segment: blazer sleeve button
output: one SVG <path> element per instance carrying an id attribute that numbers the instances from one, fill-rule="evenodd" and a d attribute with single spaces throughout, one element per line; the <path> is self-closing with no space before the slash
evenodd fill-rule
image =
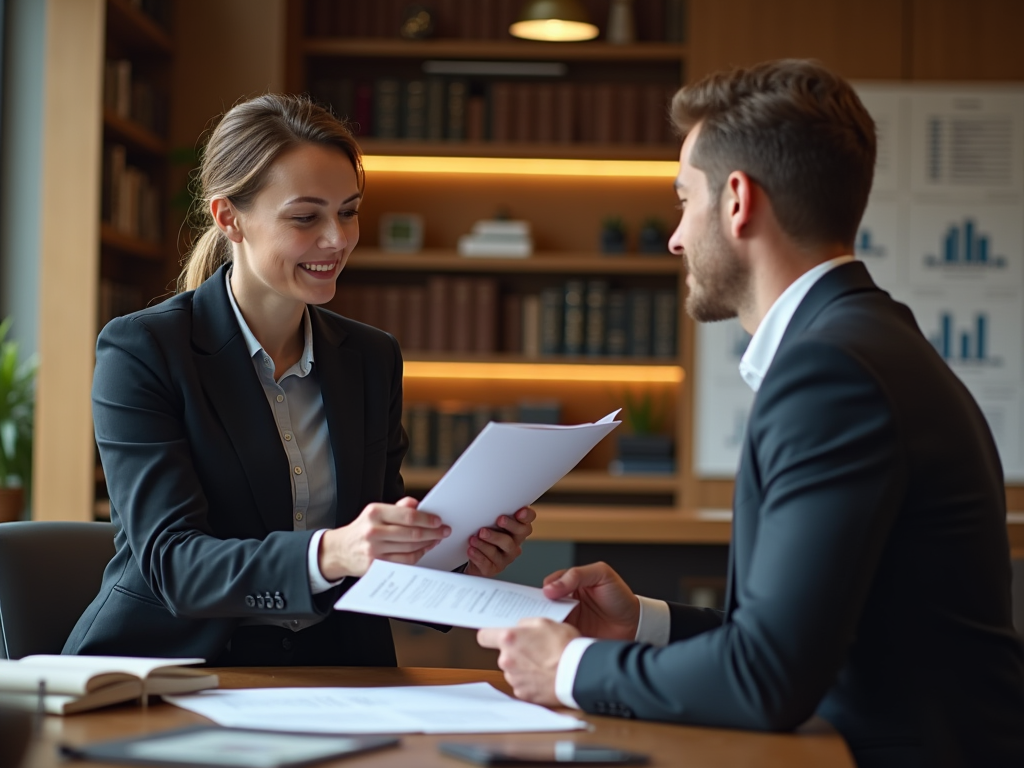
<path id="1" fill-rule="evenodd" d="M 264 593 L 264 597 L 265 605 L 267 609 L 274 609 L 275 604 L 274 600 L 269 591 Z"/>
<path id="2" fill-rule="evenodd" d="M 257 594 L 255 599 L 256 601 L 257 607 L 261 609 L 265 608 L 265 601 L 263 595 Z"/>
<path id="3" fill-rule="evenodd" d="M 274 607 L 279 610 L 284 610 L 285 604 L 283 597 L 279 591 L 275 592 L 274 599 Z"/>
<path id="4" fill-rule="evenodd" d="M 251 595 L 246 595 L 245 600 L 246 606 L 251 608 L 255 607 L 256 603 L 255 598 Z"/>

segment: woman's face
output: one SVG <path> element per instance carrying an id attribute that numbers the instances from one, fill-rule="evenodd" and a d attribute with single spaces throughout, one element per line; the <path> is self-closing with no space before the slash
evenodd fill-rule
<path id="1" fill-rule="evenodd" d="M 297 303 L 319 305 L 330 301 L 335 293 L 336 281 L 359 237 L 358 211 L 361 195 L 355 170 L 350 159 L 340 150 L 307 143 L 289 151 L 275 161 L 269 170 L 266 183 L 248 210 L 238 213 L 241 242 L 236 245 L 232 282 L 233 289 L 245 295 L 251 308 L 253 301 L 266 308 Z"/>

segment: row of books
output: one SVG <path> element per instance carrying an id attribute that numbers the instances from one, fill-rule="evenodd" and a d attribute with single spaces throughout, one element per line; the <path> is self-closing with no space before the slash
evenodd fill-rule
<path id="1" fill-rule="evenodd" d="M 430 276 L 425 285 L 340 284 L 332 308 L 347 316 L 393 333 L 406 353 L 437 352 L 484 355 L 502 352 L 533 358 L 556 356 L 626 357 L 675 359 L 677 355 L 677 296 L 674 290 L 654 290 L 646 288 L 612 288 L 606 279 L 571 279 L 535 293 L 502 293 L 495 277 Z"/>
<path id="2" fill-rule="evenodd" d="M 403 412 L 403 424 L 409 437 L 410 445 L 405 461 L 405 466 L 421 468 L 448 468 L 490 421 L 528 423 L 556 424 L 560 422 L 561 404 L 557 401 L 524 402 L 497 406 L 490 404 L 468 404 L 459 402 L 425 403 L 407 403 Z"/>
<path id="3" fill-rule="evenodd" d="M 134 122 L 154 133 L 162 136 L 166 134 L 167 121 L 166 98 L 162 97 L 154 84 L 147 79 L 133 74 L 133 62 L 127 59 L 106 60 L 104 70 L 104 108 L 111 111 L 120 118 Z"/>
<path id="4" fill-rule="evenodd" d="M 654 83 L 635 84 L 499 81 L 481 82 L 464 79 L 435 77 L 409 80 L 382 78 L 370 83 L 349 78 L 321 78 L 310 85 L 314 98 L 333 109 L 336 114 L 349 120 L 359 135 L 373 138 L 430 141 L 476 142 L 670 144 L 674 141 L 668 117 L 668 104 L 678 86 Z"/>
<path id="5" fill-rule="evenodd" d="M 151 242 L 160 242 L 162 238 L 161 209 L 161 195 L 155 183 L 146 172 L 139 168 L 127 164 L 127 148 L 120 144 L 107 144 L 104 149 L 104 162 L 101 213 L 102 220 L 119 232 Z"/>
<path id="6" fill-rule="evenodd" d="M 408 0 L 309 0 L 308 5 L 307 34 L 312 37 L 398 37 L 410 5 Z M 523 5 L 523 0 L 434 0 L 426 5 L 430 10 L 433 27 L 432 38 L 513 39 L 508 31 L 511 24 L 516 21 Z M 685 41 L 685 0 L 632 0 L 634 23 L 637 41 L 680 42 Z M 583 0 L 592 20 L 603 29 L 608 18 L 609 0 Z"/>

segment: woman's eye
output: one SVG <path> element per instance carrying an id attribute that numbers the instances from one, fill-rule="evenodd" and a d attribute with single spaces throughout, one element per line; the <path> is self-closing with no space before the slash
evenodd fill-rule
<path id="1" fill-rule="evenodd" d="M 299 216 L 294 216 L 292 219 L 301 224 L 306 224 L 310 223 L 315 220 L 316 216 L 314 215 L 301 215 Z"/>
<path id="2" fill-rule="evenodd" d="M 356 218 L 358 214 L 358 210 L 345 210 L 340 213 L 341 218 L 350 220 Z"/>

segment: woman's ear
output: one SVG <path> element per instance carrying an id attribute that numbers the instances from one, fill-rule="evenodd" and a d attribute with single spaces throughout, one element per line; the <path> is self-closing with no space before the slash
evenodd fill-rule
<path id="1" fill-rule="evenodd" d="M 213 198 L 210 202 L 210 211 L 214 222 L 230 241 L 240 243 L 243 237 L 240 218 L 237 210 L 227 198 Z"/>

